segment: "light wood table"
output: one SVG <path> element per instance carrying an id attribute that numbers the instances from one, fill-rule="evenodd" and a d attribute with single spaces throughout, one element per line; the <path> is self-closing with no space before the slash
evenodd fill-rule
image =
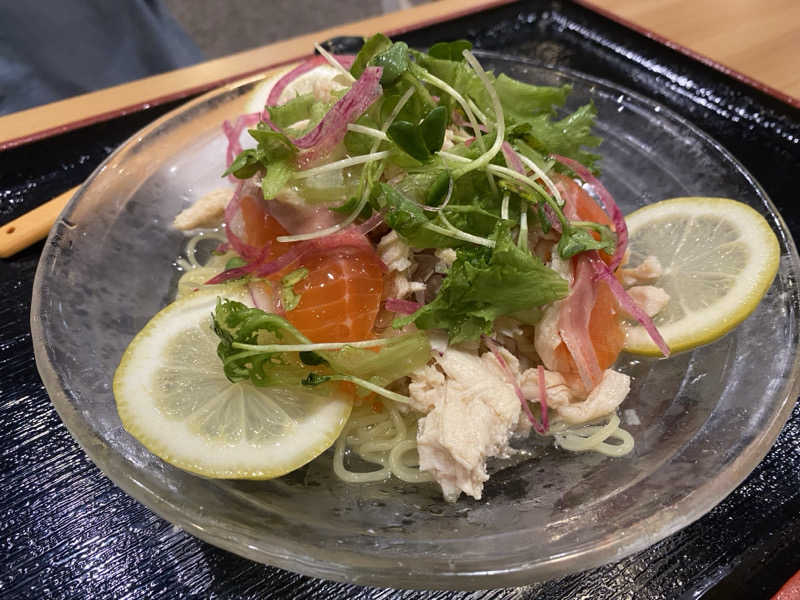
<path id="1" fill-rule="evenodd" d="M 583 0 L 582 4 L 664 42 L 706 62 L 711 63 L 732 75 L 779 97 L 790 104 L 800 107 L 800 0 Z"/>

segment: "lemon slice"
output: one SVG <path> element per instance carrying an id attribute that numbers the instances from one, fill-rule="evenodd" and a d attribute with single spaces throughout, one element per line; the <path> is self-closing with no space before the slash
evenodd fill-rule
<path id="1" fill-rule="evenodd" d="M 178 467 L 207 477 L 262 479 L 277 477 L 306 464 L 333 444 L 343 428 L 351 412 L 351 400 L 343 395 L 298 387 L 258 387 L 246 382 L 231 383 L 225 376 L 216 349 L 219 340 L 211 328 L 211 315 L 219 296 L 249 302 L 244 286 L 230 285 L 224 289 L 200 290 L 169 305 L 152 318 L 126 349 L 113 380 L 113 390 L 123 426 L 149 450 L 164 460 Z"/>
<path id="2" fill-rule="evenodd" d="M 626 268 L 635 267 L 650 255 L 656 256 L 663 268 L 663 274 L 651 284 L 663 288 L 670 296 L 669 303 L 652 319 L 673 353 L 711 342 L 733 329 L 753 311 L 770 286 L 778 268 L 780 252 L 778 240 L 766 220 L 755 210 L 743 203 L 726 198 L 682 197 L 662 201 L 641 208 L 626 217 L 630 238 L 630 260 Z M 638 354 L 661 355 L 643 327 L 637 324 L 627 324 L 625 350 Z"/>

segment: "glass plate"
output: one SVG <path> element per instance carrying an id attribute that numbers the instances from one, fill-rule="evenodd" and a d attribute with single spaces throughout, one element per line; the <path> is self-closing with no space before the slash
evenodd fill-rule
<path id="1" fill-rule="evenodd" d="M 482 54 L 486 67 L 538 84 L 573 84 L 569 109 L 593 100 L 599 112 L 597 133 L 602 136 L 602 178 L 625 212 L 666 197 L 696 195 L 733 197 L 749 204 L 766 217 L 780 238 L 782 255 L 778 276 L 758 309 L 735 331 L 711 345 L 663 361 L 622 355 L 618 366 L 633 377 L 632 391 L 621 408 L 635 410 L 641 424 L 627 427 L 637 442 L 632 455 L 616 459 L 534 445 L 539 456 L 493 474 L 481 499 L 447 504 L 433 484 L 409 485 L 394 481 L 364 485 L 348 485 L 332 478 L 330 453 L 282 479 L 260 482 L 206 480 L 174 468 L 149 453 L 121 427 L 111 392 L 111 379 L 124 348 L 148 319 L 171 300 L 176 278 L 175 262 L 186 240 L 182 233 L 169 228 L 173 217 L 196 198 L 222 185 L 226 141 L 219 128 L 222 120 L 240 114 L 257 78 L 232 84 L 189 103 L 142 130 L 107 159 L 77 193 L 50 234 L 36 274 L 32 310 L 32 329 L 38 368 L 60 417 L 93 461 L 120 487 L 172 523 L 211 543 L 255 560 L 318 577 L 384 586 L 426 588 L 485 588 L 523 584 L 611 562 L 644 548 L 698 519 L 740 483 L 764 456 L 787 419 L 798 392 L 798 255 L 785 225 L 761 187 L 727 151 L 695 127 L 663 107 L 629 91 L 582 74 L 539 67 L 522 60 Z"/>

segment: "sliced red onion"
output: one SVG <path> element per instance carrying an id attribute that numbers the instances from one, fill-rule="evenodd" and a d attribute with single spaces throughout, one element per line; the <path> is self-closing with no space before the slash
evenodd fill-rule
<path id="1" fill-rule="evenodd" d="M 596 278 L 606 282 L 622 308 L 635 318 L 645 329 L 653 341 L 665 357 L 669 356 L 671 352 L 668 346 L 658 330 L 652 320 L 629 295 L 614 275 L 610 267 L 600 257 L 598 251 L 591 251 L 587 253 Z"/>
<path id="2" fill-rule="evenodd" d="M 226 166 L 230 167 L 236 157 L 242 150 L 240 141 L 240 137 L 245 127 L 257 124 L 262 113 L 250 113 L 241 115 L 232 123 L 227 120 L 223 121 L 222 128 L 228 142 L 226 153 Z M 240 181 L 231 174 L 227 178 L 234 183 Z"/>
<path id="3" fill-rule="evenodd" d="M 205 282 L 204 285 L 210 285 L 222 283 L 226 281 L 243 277 L 250 274 L 250 270 L 248 265 L 228 270 L 222 272 Z"/>
<path id="4" fill-rule="evenodd" d="M 258 277 L 266 277 L 282 270 L 309 253 L 313 248 L 304 242 L 293 246 L 285 253 L 280 256 L 275 260 L 257 265 L 253 271 L 253 274 Z"/>
<path id="5" fill-rule="evenodd" d="M 525 175 L 526 173 L 524 166 L 517 153 L 510 144 L 509 142 L 505 141 L 501 144 L 501 149 L 509 167 L 521 174 Z"/>
<path id="6" fill-rule="evenodd" d="M 293 81 L 301 75 L 317 67 L 328 63 L 324 56 L 318 55 L 308 60 L 291 70 L 283 76 L 274 84 L 266 101 L 266 107 L 275 106 L 285 88 Z M 355 58 L 355 55 L 334 55 L 334 58 L 346 69 L 350 68 Z M 266 116 L 268 117 L 267 111 L 265 111 Z"/>
<path id="7" fill-rule="evenodd" d="M 459 112 L 454 110 L 451 116 L 453 123 L 461 127 L 467 127 L 474 130 L 475 128 L 483 133 L 488 133 L 488 129 L 485 125 L 478 123 L 474 125 L 469 121 L 463 118 Z"/>
<path id="8" fill-rule="evenodd" d="M 367 248 L 374 252 L 372 246 L 363 233 L 359 231 L 357 227 L 351 226 L 337 233 L 295 244 L 284 254 L 272 261 L 258 265 L 253 274 L 259 277 L 266 277 L 282 270 L 303 257 L 313 252 L 322 252 L 340 248 Z"/>
<path id="9" fill-rule="evenodd" d="M 213 252 L 217 254 L 223 254 L 227 252 L 230 248 L 230 244 L 226 242 L 220 242 L 214 250 Z"/>
<path id="10" fill-rule="evenodd" d="M 541 408 L 541 416 L 542 426 L 544 430 L 538 433 L 545 433 L 549 428 L 547 394 L 545 378 L 545 371 L 543 366 L 539 365 L 537 368 L 539 395 L 539 400 Z"/>
<path id="11" fill-rule="evenodd" d="M 550 205 L 545 203 L 543 206 L 543 210 L 552 228 L 556 231 L 560 233 L 562 231 L 561 224 L 554 210 Z"/>
<path id="12" fill-rule="evenodd" d="M 266 200 L 267 209 L 272 217 L 291 235 L 314 232 L 334 226 L 345 218 L 345 215 L 341 215 L 332 211 L 324 204 L 309 204 L 302 202 L 285 201 L 281 199 L 274 198 Z M 292 191 L 285 194 L 287 201 L 292 199 Z"/>
<path id="13" fill-rule="evenodd" d="M 617 237 L 617 245 L 609 266 L 610 271 L 614 272 L 620 265 L 627 247 L 628 235 L 626 223 L 622 213 L 612 196 L 599 180 L 583 165 L 572 159 L 558 155 L 552 155 L 557 161 L 570 168 L 582 179 L 593 188 L 595 192 L 600 199 L 606 212 L 612 220 Z"/>
<path id="14" fill-rule="evenodd" d="M 269 254 L 271 244 L 266 244 L 260 251 L 260 253 L 254 256 L 252 260 L 245 265 L 226 270 L 205 282 L 205 285 L 216 284 L 253 274 L 260 264 L 266 259 Z"/>
<path id="15" fill-rule="evenodd" d="M 513 386 L 515 393 L 520 401 L 523 410 L 534 428 L 538 433 L 542 434 L 547 431 L 547 427 L 534 416 L 526 399 L 515 377 L 499 350 L 497 343 L 484 334 L 483 338 L 486 345 L 492 353 L 498 362 L 508 382 Z M 546 404 L 543 404 L 543 418 L 546 419 Z"/>
<path id="16" fill-rule="evenodd" d="M 358 229 L 361 233 L 365 235 L 383 223 L 383 216 L 380 212 L 375 212 L 369 219 L 358 225 Z"/>
<path id="17" fill-rule="evenodd" d="M 574 270 L 574 282 L 558 316 L 558 327 L 559 333 L 575 363 L 582 382 L 587 391 L 593 389 L 602 379 L 602 371 L 589 332 L 589 324 L 592 310 L 596 300 L 596 280 L 593 274 L 593 267 L 585 251 L 573 258 Z"/>
<path id="18" fill-rule="evenodd" d="M 451 175 L 449 180 L 448 189 L 447 193 L 444 200 L 441 205 L 435 206 L 424 204 L 418 203 L 415 201 L 409 199 L 412 203 L 427 211 L 438 212 L 442 210 L 447 207 L 451 199 L 454 186 L 454 181 Z"/>
<path id="19" fill-rule="evenodd" d="M 241 214 L 241 198 L 246 192 L 245 187 L 252 186 L 254 191 L 257 190 L 250 180 L 240 181 L 237 186 L 231 199 L 226 207 L 224 214 L 225 228 L 226 236 L 231 247 L 245 260 L 249 263 L 256 262 L 263 259 L 268 251 L 268 245 L 263 248 L 259 248 L 246 243 L 240 236 L 244 226 Z M 255 198 L 260 198 L 260 193 L 255 193 Z"/>
<path id="20" fill-rule="evenodd" d="M 273 293 L 266 290 L 265 286 L 272 286 L 269 283 L 260 281 L 258 282 L 252 281 L 248 283 L 248 290 L 255 307 L 269 313 L 275 312 L 276 307 Z"/>
<path id="21" fill-rule="evenodd" d="M 347 125 L 361 116 L 382 94 L 382 89 L 380 81 L 383 69 L 379 67 L 367 67 L 361 76 L 351 87 L 348 91 L 328 112 L 319 124 L 309 133 L 292 141 L 296 147 L 308 150 L 297 157 L 298 165 L 304 166 L 311 164 L 326 155 L 343 140 L 347 130 Z"/>
<path id="22" fill-rule="evenodd" d="M 563 184 L 561 179 L 556 179 L 554 183 L 556 187 L 559 191 L 564 202 L 563 211 L 566 218 L 570 220 L 580 220 L 577 212 L 576 203 L 570 188 Z"/>
<path id="23" fill-rule="evenodd" d="M 407 300 L 396 298 L 388 298 L 385 302 L 385 308 L 392 312 L 409 315 L 414 313 L 422 306 L 419 303 Z"/>

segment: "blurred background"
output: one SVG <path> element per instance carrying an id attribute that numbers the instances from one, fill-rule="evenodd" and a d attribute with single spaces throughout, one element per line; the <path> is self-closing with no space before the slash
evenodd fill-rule
<path id="1" fill-rule="evenodd" d="M 0 0 L 0 115 L 9 113 L 256 47 L 333 26 L 411 7 L 427 0 L 227 0 L 36 0 L 30 1 Z"/>

